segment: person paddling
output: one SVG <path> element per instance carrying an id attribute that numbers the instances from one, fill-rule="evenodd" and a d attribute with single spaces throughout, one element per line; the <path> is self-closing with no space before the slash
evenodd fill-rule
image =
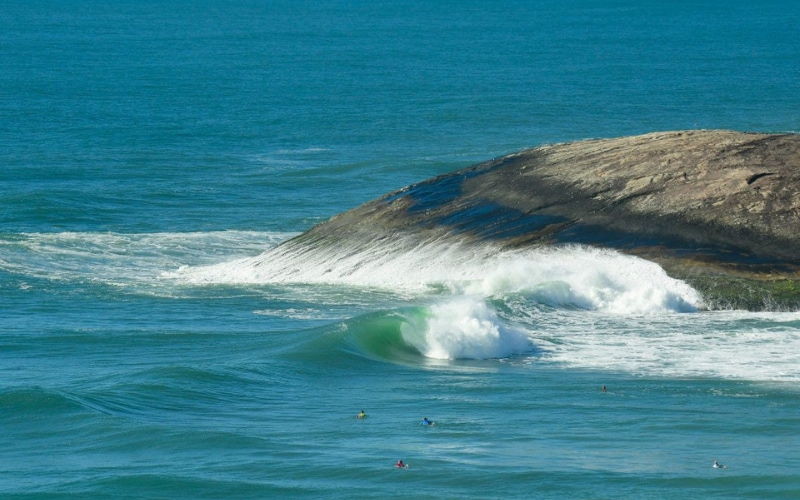
<path id="1" fill-rule="evenodd" d="M 428 425 L 432 426 L 435 425 L 435 422 L 433 422 L 427 419 L 425 416 L 420 424 L 421 425 L 427 426 Z"/>
<path id="2" fill-rule="evenodd" d="M 357 413 L 357 418 L 360 419 L 367 417 L 367 415 L 362 409 L 361 411 L 358 415 Z"/>
<path id="3" fill-rule="evenodd" d="M 408 468 L 408 464 L 406 464 L 400 459 L 395 466 L 397 468 Z"/>

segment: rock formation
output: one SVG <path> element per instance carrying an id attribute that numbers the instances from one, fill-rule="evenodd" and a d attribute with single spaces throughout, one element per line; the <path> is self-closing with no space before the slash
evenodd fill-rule
<path id="1" fill-rule="evenodd" d="M 688 280 L 705 294 L 710 305 L 751 308 L 800 308 L 800 135 L 743 133 L 728 131 L 684 131 L 656 133 L 624 138 L 580 141 L 526 150 L 412 185 L 337 216 L 289 242 L 290 246 L 339 244 L 346 239 L 349 245 L 374 245 L 387 238 L 399 235 L 422 241 L 445 238 L 471 243 L 490 242 L 505 247 L 578 243 L 612 248 L 658 262 L 671 275 Z"/>

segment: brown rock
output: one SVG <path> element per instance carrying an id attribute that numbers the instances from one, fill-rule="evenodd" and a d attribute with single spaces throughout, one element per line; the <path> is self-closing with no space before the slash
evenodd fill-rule
<path id="1" fill-rule="evenodd" d="M 751 281 L 797 280 L 800 276 L 800 135 L 743 133 L 728 131 L 684 131 L 653 133 L 640 136 L 558 144 L 523 151 L 412 185 L 331 219 L 286 244 L 285 250 L 333 245 L 353 249 L 401 237 L 410 244 L 434 240 L 513 247 L 576 243 L 613 248 L 659 262 L 672 275 L 708 284 L 708 276 L 722 276 L 726 286 L 739 278 Z"/>

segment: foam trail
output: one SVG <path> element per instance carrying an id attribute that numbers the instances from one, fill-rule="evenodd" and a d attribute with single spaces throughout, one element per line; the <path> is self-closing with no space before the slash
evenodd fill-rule
<path id="1" fill-rule="evenodd" d="M 530 322 L 529 334 L 540 351 L 530 361 L 537 364 L 544 360 L 563 366 L 664 377 L 712 377 L 724 379 L 787 382 L 797 383 L 800 379 L 800 313 L 755 313 L 739 311 L 720 311 L 689 315 L 671 314 L 620 317 L 598 313 L 577 314 L 563 310 L 539 317 Z"/>
<path id="2" fill-rule="evenodd" d="M 161 283 L 162 273 L 168 269 L 177 267 L 182 263 L 206 264 L 223 260 L 230 260 L 232 256 L 252 255 L 287 238 L 291 234 L 241 231 L 216 231 L 211 232 L 161 233 L 102 233 L 80 232 L 7 234 L 0 237 L 0 269 L 22 276 L 36 278 L 65 281 L 88 281 L 122 286 L 135 285 L 156 285 Z"/>

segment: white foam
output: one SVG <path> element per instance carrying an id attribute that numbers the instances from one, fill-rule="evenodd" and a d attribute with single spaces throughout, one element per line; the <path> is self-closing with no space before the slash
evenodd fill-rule
<path id="1" fill-rule="evenodd" d="M 503 325 L 493 310 L 478 297 L 456 297 L 430 307 L 430 315 L 422 325 L 407 323 L 402 326 L 401 331 L 405 341 L 414 346 L 425 356 L 434 359 L 481 359 L 502 358 L 526 351 L 530 348 L 530 342 L 522 331 Z"/>
<path id="2" fill-rule="evenodd" d="M 515 254 L 500 262 L 482 280 L 471 282 L 466 290 L 471 293 L 481 293 L 486 296 L 509 293 L 527 292 L 554 306 L 574 306 L 580 308 L 624 314 L 636 314 L 665 311 L 692 312 L 703 304 L 699 293 L 682 281 L 671 278 L 657 264 L 613 251 L 586 247 L 572 246 Z"/>

